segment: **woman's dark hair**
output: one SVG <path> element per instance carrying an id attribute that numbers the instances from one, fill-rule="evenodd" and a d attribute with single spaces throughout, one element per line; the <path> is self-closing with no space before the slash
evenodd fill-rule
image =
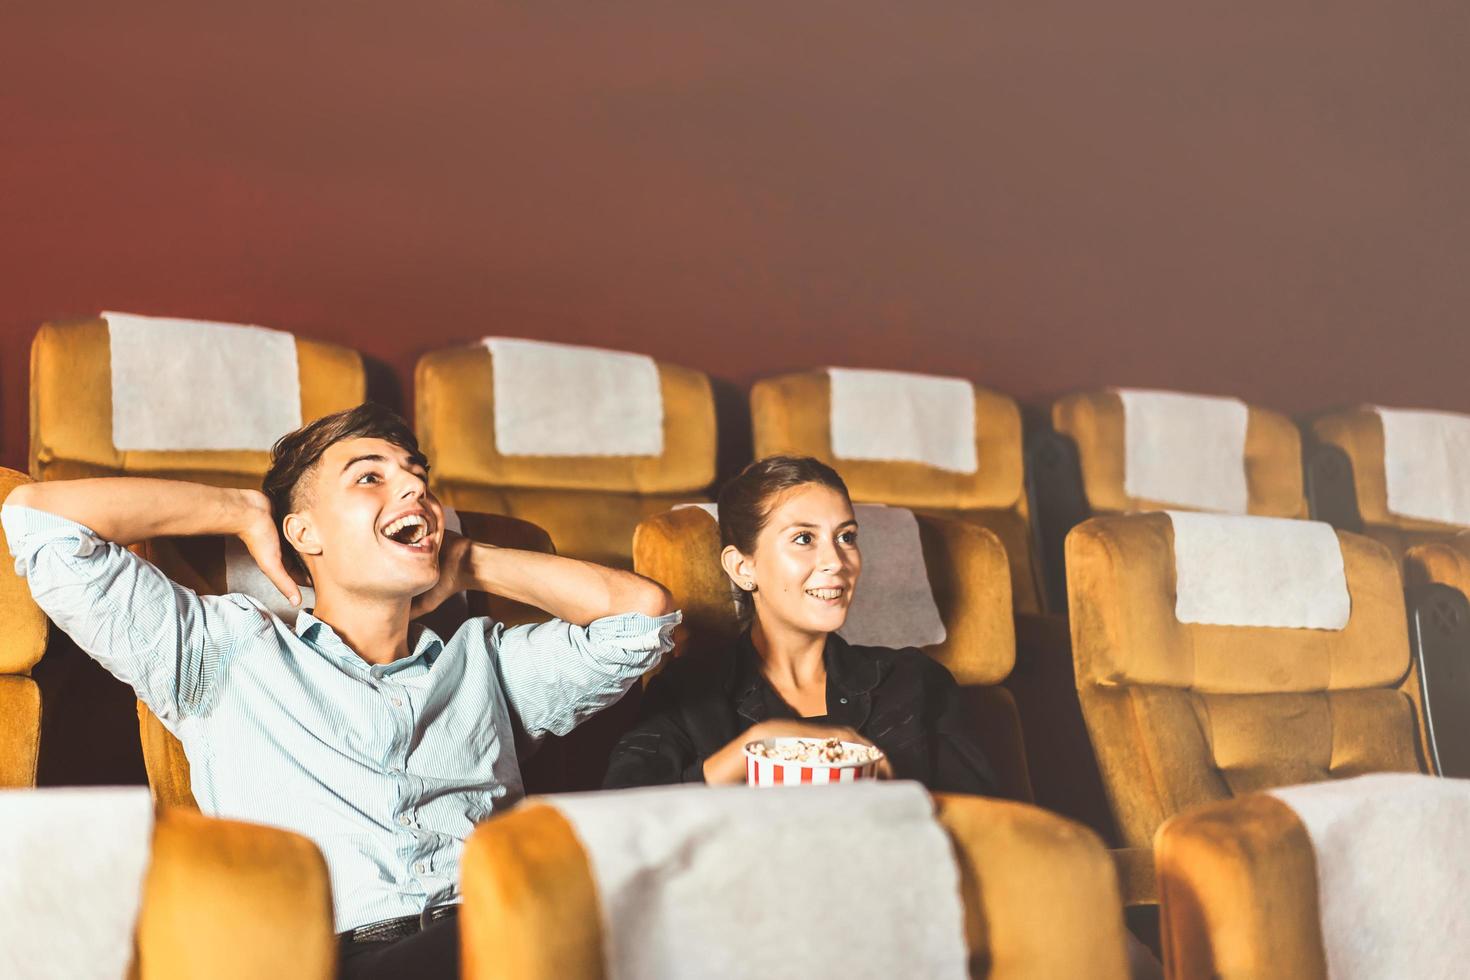
<path id="1" fill-rule="evenodd" d="M 282 521 L 299 506 L 308 476 L 312 476 L 321 458 L 328 448 L 341 441 L 357 438 L 380 438 L 406 451 L 427 470 L 427 462 L 420 452 L 416 437 L 407 423 L 393 411 L 368 401 L 354 408 L 328 415 L 281 437 L 273 446 L 270 465 L 261 488 L 269 500 L 281 545 L 282 558 L 287 568 L 309 579 L 309 573 L 295 548 L 286 540 Z"/>
<path id="2" fill-rule="evenodd" d="M 777 496 L 786 491 L 808 484 L 818 484 L 839 492 L 850 501 L 848 490 L 840 476 L 830 467 L 815 458 L 777 455 L 763 458 L 748 465 L 721 490 L 718 500 L 718 510 L 722 547 L 732 545 L 745 555 L 753 554 L 757 539 L 775 506 Z"/>

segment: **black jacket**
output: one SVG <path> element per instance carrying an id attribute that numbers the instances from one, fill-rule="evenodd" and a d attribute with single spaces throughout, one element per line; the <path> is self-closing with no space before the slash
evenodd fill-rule
<path id="1" fill-rule="evenodd" d="M 947 670 L 918 650 L 852 646 L 830 633 L 824 652 L 829 723 L 853 728 L 886 753 L 897 778 L 918 780 L 932 791 L 989 795 L 996 784 L 974 727 L 965 716 L 957 685 Z M 760 673 L 758 657 L 747 632 L 732 645 L 693 652 L 673 662 L 649 684 L 643 699 L 639 722 L 620 739 L 612 754 L 604 786 L 610 788 L 703 781 L 702 762 L 756 723 L 774 718 L 799 717 Z"/>

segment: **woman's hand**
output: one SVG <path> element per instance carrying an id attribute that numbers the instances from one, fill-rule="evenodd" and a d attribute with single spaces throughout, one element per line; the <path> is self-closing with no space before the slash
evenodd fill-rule
<path id="1" fill-rule="evenodd" d="M 417 618 L 431 613 L 450 597 L 463 590 L 467 585 L 462 584 L 469 561 L 470 552 L 475 543 L 470 539 L 444 528 L 438 556 L 440 574 L 437 583 L 427 591 L 415 597 L 411 605 L 410 618 Z"/>
<path id="2" fill-rule="evenodd" d="M 750 742 L 766 738 L 794 737 L 823 740 L 832 738 L 876 748 L 871 741 L 849 727 L 809 723 L 798 719 L 772 719 L 752 726 L 705 760 L 703 767 L 706 782 L 711 785 L 744 783 L 746 778 L 744 746 Z M 880 778 L 890 778 L 892 774 L 891 766 L 885 756 L 878 761 L 877 772 Z"/>

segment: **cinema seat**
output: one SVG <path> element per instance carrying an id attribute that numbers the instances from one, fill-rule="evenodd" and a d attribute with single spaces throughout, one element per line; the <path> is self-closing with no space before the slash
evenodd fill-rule
<path id="1" fill-rule="evenodd" d="M 193 449 L 121 449 L 114 445 L 114 393 L 109 322 L 100 318 L 50 323 L 41 326 L 31 347 L 30 388 L 30 474 L 37 481 L 120 475 L 162 477 L 230 487 L 257 488 L 269 464 L 268 443 L 249 450 Z M 365 376 L 360 355 L 352 350 L 296 337 L 295 356 L 299 370 L 300 423 L 360 404 L 365 398 Z"/>
<path id="2" fill-rule="evenodd" d="M 171 580 L 203 596 L 239 592 L 255 597 L 289 622 L 295 614 L 259 571 L 246 550 L 237 540 L 218 536 L 152 539 L 139 546 L 142 556 L 160 568 Z M 144 762 L 153 796 L 157 804 L 198 810 L 191 788 L 189 763 L 181 743 L 140 700 L 136 703 Z M 447 640 L 466 615 L 489 616 L 512 625 L 549 618 L 545 613 L 497 596 L 469 592 L 462 601 L 451 600 L 423 621 Z M 455 517 L 467 537 L 497 546 L 550 553 L 552 545 L 544 531 L 526 522 L 501 516 L 465 513 Z M 534 788 L 559 781 L 562 754 L 552 748 L 544 757 L 538 752 L 524 766 L 527 783 Z M 310 590 L 303 594 L 303 608 L 312 606 Z"/>
<path id="3" fill-rule="evenodd" d="M 840 472 L 854 502 L 902 506 L 920 513 L 962 520 L 990 529 L 1002 543 L 1009 559 L 1013 601 L 1018 612 L 1040 612 L 1040 598 L 1033 572 L 1030 516 L 1024 481 L 1022 426 L 1019 406 L 1009 397 L 973 385 L 973 424 L 975 467 L 971 473 L 912 459 L 844 458 L 834 446 L 832 380 L 826 369 L 760 379 L 752 388 L 750 399 L 756 459 L 775 454 L 811 455 Z M 954 379 L 926 379 L 943 382 Z"/>
<path id="4" fill-rule="evenodd" d="M 146 880 L 137 936 L 141 979 L 210 977 L 222 980 L 268 977 L 330 978 L 335 975 L 337 946 L 333 928 L 331 892 L 325 862 L 315 845 L 305 837 L 275 828 L 204 817 L 186 810 L 162 808 L 155 827 L 153 860 Z"/>
<path id="5" fill-rule="evenodd" d="M 1165 392 L 1108 389 L 1067 395 L 1052 404 L 1053 436 L 1037 440 L 1031 460 L 1048 591 L 1056 608 L 1065 609 L 1064 541 L 1071 528 L 1088 517 L 1171 509 L 1295 518 L 1308 516 L 1303 488 L 1301 436 L 1294 422 L 1282 414 L 1232 399 Z M 1130 432 L 1139 444 L 1130 447 Z"/>
<path id="6" fill-rule="evenodd" d="M 1422 777 L 1379 776 L 1267 793 L 1255 793 L 1186 810 L 1163 823 L 1155 842 L 1161 897 L 1161 927 L 1167 976 L 1182 978 L 1209 977 L 1224 980 L 1325 980 L 1329 978 L 1462 976 L 1467 945 L 1462 927 L 1463 825 L 1470 812 L 1465 783 Z"/>
<path id="7" fill-rule="evenodd" d="M 415 370 L 416 428 L 422 447 L 433 463 L 432 483 L 440 498 L 460 510 L 510 515 L 545 527 L 560 554 L 621 568 L 631 566 L 631 535 L 638 522 L 677 503 L 702 500 L 715 476 L 715 418 L 713 396 L 708 378 L 698 371 L 658 362 L 653 397 L 661 410 L 661 439 L 655 439 L 657 452 L 623 455 L 599 455 L 595 446 L 577 448 L 578 455 L 536 455 L 540 447 L 512 447 L 514 454 L 502 450 L 497 437 L 497 384 L 493 357 L 488 344 L 480 343 L 424 354 Z M 613 391 L 604 399 L 589 395 L 589 410 L 567 424 L 586 426 L 586 417 L 619 411 L 620 392 Z M 552 350 L 565 349 L 564 345 L 538 345 Z"/>
<path id="8" fill-rule="evenodd" d="M 971 797 L 936 795 L 937 820 L 952 840 L 959 869 L 970 977 L 995 979 L 1072 977 L 1110 980 L 1126 976 L 1122 917 L 1098 912 L 1119 907 L 1113 870 L 1095 836 L 1080 826 L 1030 806 Z M 590 980 L 606 976 L 601 909 L 588 857 L 566 817 L 550 804 L 532 801 L 478 826 L 467 844 L 461 870 L 463 976 L 470 980 Z M 862 926 L 842 918 L 842 895 L 833 895 L 829 907 L 792 910 L 793 919 L 818 942 L 826 931 L 838 942 L 844 932 Z M 739 927 L 738 913 L 732 909 L 728 943 L 751 942 Z M 823 846 L 823 828 L 811 827 L 814 849 Z M 721 895 L 712 891 L 710 903 L 719 903 Z"/>
<path id="9" fill-rule="evenodd" d="M 25 909 L 9 905 L 1 930 L 0 972 L 8 976 L 107 976 L 115 960 L 127 959 L 125 976 L 142 980 L 251 980 L 267 976 L 330 980 L 335 974 L 337 952 L 328 869 L 318 848 L 304 836 L 276 828 L 208 817 L 184 809 L 161 808 L 148 820 L 149 799 L 138 789 L 68 788 L 0 793 L 8 837 L 29 849 L 23 861 L 32 874 L 44 874 Z M 68 831 L 74 850 L 67 854 L 56 838 Z M 141 875 L 141 894 L 130 890 L 132 875 Z M 119 944 L 131 924 L 131 951 Z M 35 956 L 54 955 L 51 964 L 36 963 Z"/>
<path id="10" fill-rule="evenodd" d="M 917 632 L 893 636 L 887 646 L 919 646 L 954 674 L 979 729 L 1003 795 L 1024 801 L 1033 798 L 1014 698 L 1001 684 L 1015 664 L 1015 638 L 1006 552 L 995 533 L 972 523 L 923 514 L 915 514 L 925 576 L 923 581 L 879 581 L 879 568 L 885 560 L 902 562 L 899 555 L 887 554 L 871 532 L 864 536 L 863 524 L 909 512 L 899 508 L 858 505 L 857 510 L 865 569 L 849 617 L 849 626 L 856 625 L 859 605 L 876 600 L 875 589 L 891 597 L 905 594 L 933 604 L 945 634 L 938 642 L 916 622 Z M 740 625 L 729 582 L 719 564 L 720 540 L 717 519 L 704 507 L 682 507 L 642 522 L 634 535 L 634 570 L 668 587 L 685 618 L 675 632 L 675 658 L 703 644 L 726 644 L 740 634 Z M 847 632 L 854 643 L 864 638 Z"/>
<path id="11" fill-rule="evenodd" d="M 1404 556 L 1412 547 L 1449 537 L 1470 526 L 1463 488 L 1470 464 L 1464 462 L 1463 434 L 1449 433 L 1449 442 L 1435 443 L 1435 425 L 1470 429 L 1470 417 L 1445 413 L 1401 411 L 1366 405 L 1320 414 L 1309 421 L 1313 443 L 1309 446 L 1307 472 L 1314 516 L 1347 530 L 1361 532 L 1385 544 L 1397 556 Z M 1415 439 L 1425 422 L 1430 428 L 1428 440 Z M 1415 491 L 1430 493 L 1428 504 L 1416 498 Z M 1390 455 L 1399 460 L 1393 468 L 1388 465 Z"/>
<path id="12" fill-rule="evenodd" d="M 1412 680 L 1420 685 L 1419 692 L 1425 702 L 1425 752 L 1431 769 L 1442 777 L 1470 778 L 1470 530 L 1409 547 L 1404 559 L 1412 650 L 1415 658 Z"/>
<path id="13" fill-rule="evenodd" d="M 1399 688 L 1410 668 L 1403 590 L 1396 563 L 1382 546 L 1366 538 L 1302 522 L 1182 515 L 1227 541 L 1212 563 L 1192 559 L 1189 583 L 1182 583 L 1176 558 L 1176 517 L 1156 513 L 1093 518 L 1073 529 L 1066 542 L 1071 628 L 1078 697 L 1122 842 L 1135 853 L 1139 885 L 1148 882 L 1147 860 L 1155 831 L 1170 816 L 1192 806 L 1278 786 L 1386 771 L 1419 772 L 1423 769 L 1415 699 Z M 1225 593 L 1210 577 L 1229 564 L 1247 580 L 1269 570 L 1243 554 L 1251 526 L 1264 531 L 1267 541 L 1295 541 L 1303 534 L 1341 556 L 1333 597 L 1326 587 L 1289 585 L 1284 589 L 1307 603 L 1337 600 L 1342 628 L 1247 625 L 1180 621 L 1180 594 Z"/>
<path id="14" fill-rule="evenodd" d="M 26 581 L 15 574 L 4 532 L 0 528 L 0 555 L 6 556 L 0 571 L 0 789 L 35 786 L 40 738 L 41 702 L 39 688 L 28 674 L 41 659 L 48 638 L 48 620 L 32 598 Z M 29 482 L 25 475 L 0 467 L 0 502 L 18 485 Z"/>

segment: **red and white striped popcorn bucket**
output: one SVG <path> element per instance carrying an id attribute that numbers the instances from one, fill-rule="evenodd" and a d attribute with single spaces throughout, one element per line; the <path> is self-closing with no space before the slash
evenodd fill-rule
<path id="1" fill-rule="evenodd" d="M 824 762 L 774 758 L 752 750 L 761 745 L 768 751 L 798 750 L 822 745 L 822 740 L 791 737 L 762 739 L 749 743 L 744 748 L 747 766 L 747 784 L 756 787 L 795 785 L 824 785 L 853 782 L 857 780 L 874 778 L 881 753 L 871 747 L 849 742 L 840 743 L 844 750 L 862 757 L 862 761 L 838 762 Z"/>

